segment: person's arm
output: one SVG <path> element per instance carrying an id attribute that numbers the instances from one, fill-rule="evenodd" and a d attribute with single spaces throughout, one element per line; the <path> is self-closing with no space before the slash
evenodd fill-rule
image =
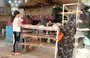
<path id="1" fill-rule="evenodd" d="M 48 26 L 48 23 L 45 25 Z"/>
<path id="2" fill-rule="evenodd" d="M 19 19 L 21 20 L 18 20 L 18 23 L 21 28 L 22 24 L 23 19 Z"/>

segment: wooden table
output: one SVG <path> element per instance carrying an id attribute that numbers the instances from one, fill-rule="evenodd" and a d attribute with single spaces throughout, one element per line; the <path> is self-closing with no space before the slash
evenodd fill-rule
<path id="1" fill-rule="evenodd" d="M 40 30 L 53 31 L 57 32 L 56 33 L 56 36 L 46 35 L 44 35 L 40 34 L 42 35 L 36 34 L 28 34 L 30 33 L 27 34 L 26 35 L 24 30 L 24 34 L 22 31 L 22 37 L 26 38 L 25 39 L 25 42 L 23 44 L 25 43 L 28 44 L 26 41 L 27 38 L 35 38 L 33 39 L 41 38 L 39 39 L 45 38 L 49 38 L 57 41 L 54 41 L 56 42 L 54 47 L 55 49 L 55 58 L 57 57 L 57 50 L 58 50 L 57 46 L 58 46 L 57 42 L 59 32 L 59 28 L 55 26 L 49 27 L 48 27 L 41 25 L 40 26 L 34 25 L 22 25 L 22 28 L 27 29 Z M 39 43 L 30 43 L 30 45 L 35 46 L 45 46 L 42 42 L 42 45 L 40 41 Z M 27 30 L 27 32 L 28 32 L 28 31 Z"/>

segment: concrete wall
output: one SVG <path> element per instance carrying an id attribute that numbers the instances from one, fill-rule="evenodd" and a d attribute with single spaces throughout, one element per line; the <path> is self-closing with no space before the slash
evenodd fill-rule
<path id="1" fill-rule="evenodd" d="M 4 0 L 0 0 L 0 7 L 4 7 Z"/>

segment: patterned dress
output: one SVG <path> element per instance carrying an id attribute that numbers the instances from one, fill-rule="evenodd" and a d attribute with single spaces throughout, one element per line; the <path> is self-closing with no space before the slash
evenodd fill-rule
<path id="1" fill-rule="evenodd" d="M 76 17 L 74 17 L 70 19 L 68 23 L 63 26 L 62 25 L 62 29 L 60 26 L 60 31 L 64 33 L 64 35 L 63 39 L 59 42 L 58 43 L 58 58 L 72 58 L 74 45 L 75 40 L 74 36 L 76 32 L 76 22 L 74 18 Z"/>

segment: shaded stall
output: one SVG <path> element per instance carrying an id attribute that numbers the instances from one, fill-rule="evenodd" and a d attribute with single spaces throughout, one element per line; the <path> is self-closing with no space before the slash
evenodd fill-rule
<path id="1" fill-rule="evenodd" d="M 59 19 L 61 19 L 61 20 L 62 22 L 62 15 L 64 14 L 61 13 L 62 11 L 62 7 L 63 9 L 62 5 L 64 4 L 77 3 L 78 5 L 78 2 L 82 1 L 80 0 L 81 1 L 75 0 L 29 0 L 27 3 L 22 6 L 20 6 L 20 8 L 24 8 L 25 12 L 25 14 L 31 15 L 35 16 L 35 20 L 41 20 L 42 24 L 44 20 L 45 21 L 47 19 L 55 20 Z M 76 21 L 73 21 L 77 19 L 76 17 L 75 19 L 76 13 L 75 13 L 76 11 L 75 10 L 77 10 L 77 6 L 68 6 L 67 5 L 68 9 L 66 7 L 63 11 L 66 12 L 66 13 L 71 15 L 69 16 L 70 18 L 69 19 L 71 20 L 67 20 L 67 25 L 63 25 L 63 26 L 65 29 L 64 28 L 65 37 L 64 38 L 58 47 L 59 47 L 58 50 L 59 48 L 58 53 L 58 54 L 62 56 L 59 57 L 68 58 L 72 58 L 72 54 L 74 46 L 73 44 L 75 41 L 73 40 L 75 40 L 74 36 L 76 32 L 76 27 L 78 27 L 74 24 L 76 24 Z M 83 4 L 81 2 L 80 5 L 78 7 L 80 6 L 80 9 L 84 8 Z M 53 13 L 54 8 L 58 7 L 57 8 L 59 7 L 60 8 L 55 10 L 58 10 Z M 72 17 L 74 13 L 75 15 L 73 19 Z M 71 13 L 74 11 L 75 11 L 73 14 Z M 67 48 L 66 47 L 68 46 L 71 46 Z M 64 50 L 61 48 L 65 48 Z M 67 14 L 66 17 L 68 17 Z M 62 47 L 59 46 L 62 45 Z M 61 18 L 60 17 L 61 14 Z M 59 20 L 57 20 L 59 21 L 61 21 Z M 67 50 L 65 50 L 66 48 Z M 73 22 L 75 23 L 72 23 Z M 67 40 L 68 39 L 70 40 Z M 57 47 L 56 48 L 57 50 Z M 67 55 L 68 54 L 70 55 Z"/>

